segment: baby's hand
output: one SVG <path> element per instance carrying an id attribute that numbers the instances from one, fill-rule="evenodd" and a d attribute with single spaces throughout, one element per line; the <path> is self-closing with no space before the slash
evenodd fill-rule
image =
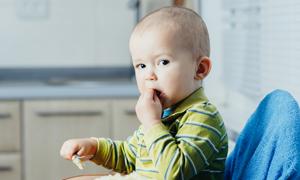
<path id="1" fill-rule="evenodd" d="M 72 139 L 65 141 L 61 148 L 60 153 L 60 154 L 64 159 L 71 160 L 74 155 L 76 155 L 80 157 L 90 157 L 90 158 L 94 156 L 97 150 L 97 141 L 93 139 L 89 138 L 86 138 L 82 139 Z"/>
<path id="2" fill-rule="evenodd" d="M 141 94 L 135 108 L 136 109 L 136 113 L 139 120 L 142 124 L 146 130 L 147 130 L 155 124 L 162 122 L 160 121 L 162 110 L 162 106 L 159 99 L 156 94 L 154 89 L 147 89 L 146 91 Z"/>

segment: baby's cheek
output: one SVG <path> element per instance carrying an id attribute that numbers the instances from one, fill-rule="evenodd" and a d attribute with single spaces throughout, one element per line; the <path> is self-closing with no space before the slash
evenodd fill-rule
<path id="1" fill-rule="evenodd" d="M 143 91 L 144 93 L 144 89 L 145 89 L 143 84 L 138 82 L 137 84 L 139 92 L 140 92 L 141 95 Z"/>

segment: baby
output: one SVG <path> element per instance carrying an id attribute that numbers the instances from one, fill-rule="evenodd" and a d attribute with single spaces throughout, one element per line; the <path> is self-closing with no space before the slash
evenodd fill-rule
<path id="1" fill-rule="evenodd" d="M 71 161 L 73 155 L 84 156 L 94 155 L 90 160 L 114 171 L 127 174 L 135 171 L 140 175 L 155 179 L 223 179 L 223 174 L 228 148 L 228 139 L 222 118 L 217 110 L 205 96 L 202 81 L 209 74 L 211 67 L 209 38 L 206 25 L 198 14 L 189 9 L 178 7 L 165 7 L 153 12 L 145 17 L 137 24 L 132 33 L 129 44 L 135 72 L 138 89 L 141 94 L 136 105 L 136 113 L 141 125 L 126 141 L 113 141 L 108 138 L 96 138 L 72 139 L 65 142 L 61 149 L 61 156 Z"/>

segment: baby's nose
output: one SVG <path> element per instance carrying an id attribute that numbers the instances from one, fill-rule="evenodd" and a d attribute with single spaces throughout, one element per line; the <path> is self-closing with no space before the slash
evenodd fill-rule
<path id="1" fill-rule="evenodd" d="M 146 76 L 146 80 L 157 80 L 157 77 L 154 71 L 149 71 Z"/>

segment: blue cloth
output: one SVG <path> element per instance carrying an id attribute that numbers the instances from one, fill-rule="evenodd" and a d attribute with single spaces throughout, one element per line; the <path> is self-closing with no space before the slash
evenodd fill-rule
<path id="1" fill-rule="evenodd" d="M 162 115 L 161 119 L 162 118 L 165 118 L 171 115 L 173 110 L 172 108 L 166 108 L 168 109 L 164 109 Z"/>
<path id="2" fill-rule="evenodd" d="M 300 112 L 298 104 L 288 92 L 280 90 L 275 90 L 264 98 L 248 121 L 245 127 L 238 138 L 235 148 L 226 161 L 225 172 L 225 179 L 260 180 L 265 179 L 269 180 L 288 179 L 300 179 Z"/>

